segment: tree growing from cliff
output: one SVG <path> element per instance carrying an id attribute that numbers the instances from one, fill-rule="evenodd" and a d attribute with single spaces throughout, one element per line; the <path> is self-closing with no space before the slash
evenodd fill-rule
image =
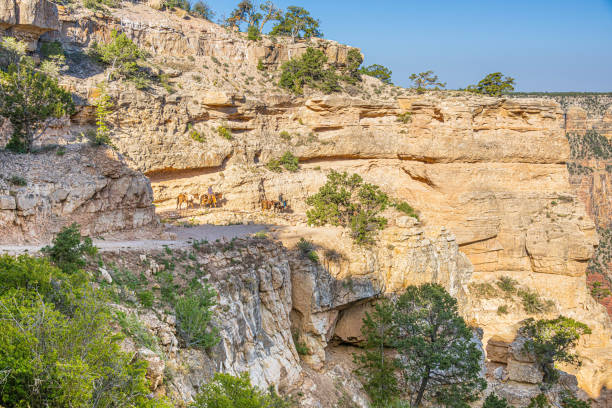
<path id="1" fill-rule="evenodd" d="M 357 368 L 356 374 L 360 376 L 364 382 L 364 388 L 372 400 L 374 407 L 385 407 L 400 397 L 400 390 L 396 373 L 400 366 L 399 360 L 390 355 L 389 348 L 394 346 L 397 337 L 397 328 L 393 320 L 393 305 L 391 301 L 384 299 L 375 305 L 372 313 L 366 313 L 361 331 L 366 340 L 364 346 L 364 352 L 353 356 Z"/>
<path id="2" fill-rule="evenodd" d="M 380 79 L 384 83 L 388 84 L 392 84 L 391 80 L 392 72 L 389 68 L 378 64 L 374 64 L 367 67 L 360 68 L 360 74 L 371 76 Z"/>
<path id="3" fill-rule="evenodd" d="M 514 79 L 510 77 L 505 76 L 500 72 L 498 72 L 489 74 L 476 85 L 470 85 L 465 89 L 470 92 L 492 96 L 500 96 L 506 92 L 510 92 L 514 90 Z"/>
<path id="4" fill-rule="evenodd" d="M 412 88 L 416 90 L 418 93 L 422 93 L 428 90 L 437 90 L 441 88 L 446 88 L 446 83 L 439 82 L 438 76 L 434 74 L 432 70 L 430 70 L 423 72 L 419 73 L 411 74 L 409 78 L 413 83 Z"/>
<path id="5" fill-rule="evenodd" d="M 201 1 L 197 1 L 193 6 L 191 12 L 195 15 L 210 21 L 214 20 L 213 19 L 215 14 L 211 8 L 208 4 L 208 3 Z"/>
<path id="6" fill-rule="evenodd" d="M 21 153 L 30 152 L 34 142 L 41 137 L 55 119 L 61 118 L 74 112 L 74 105 L 70 93 L 60 87 L 57 80 L 36 69 L 27 61 L 23 61 L 16 65 L 12 64 L 4 71 L 0 71 L 0 115 L 9 119 L 13 128 L 13 134 L 6 148 Z"/>
<path id="7" fill-rule="evenodd" d="M 583 335 L 590 334 L 591 330 L 588 326 L 571 318 L 560 316 L 558 318 L 549 320 L 535 320 L 531 318 L 524 321 L 518 333 L 526 338 L 524 345 L 525 351 L 531 353 L 535 356 L 537 362 L 544 373 L 544 381 L 548 383 L 554 383 L 558 378 L 558 374 L 554 366 L 555 362 L 561 362 L 576 365 L 580 365 L 580 358 L 573 351 L 579 339 Z"/>
<path id="8" fill-rule="evenodd" d="M 326 184 L 320 188 L 318 193 L 307 198 L 307 204 L 312 207 L 307 212 L 308 224 L 318 226 L 329 224 L 336 226 L 351 227 L 352 237 L 356 243 L 361 245 L 373 243 L 376 231 L 384 228 L 387 223 L 387 219 L 379 214 L 390 205 L 389 197 L 376 185 L 364 183 L 362 178 L 357 174 L 349 175 L 345 172 L 341 173 L 332 170 L 328 175 Z"/>
<path id="9" fill-rule="evenodd" d="M 320 25 L 320 21 L 312 17 L 308 11 L 302 7 L 290 6 L 285 13 L 277 18 L 277 24 L 273 26 L 272 30 L 270 33 L 271 35 L 286 36 L 290 36 L 294 42 L 298 38 L 303 38 L 322 37 L 323 35 L 319 29 Z"/>
<path id="10" fill-rule="evenodd" d="M 94 44 L 92 48 L 93 56 L 97 58 L 100 62 L 108 66 L 106 81 L 121 78 L 128 79 L 137 76 L 139 69 L 138 62 L 145 57 L 145 53 L 139 49 L 137 45 L 129 39 L 125 33 L 118 33 L 115 29 L 111 33 L 111 38 L 109 42 L 104 44 Z"/>
<path id="11" fill-rule="evenodd" d="M 112 145 L 110 137 L 110 130 L 108 126 L 107 119 L 112 107 L 112 102 L 110 96 L 105 91 L 103 87 L 95 104 L 96 110 L 96 129 L 95 138 L 92 142 L 96 145 Z"/>
<path id="12" fill-rule="evenodd" d="M 458 313 L 457 302 L 442 286 L 427 283 L 421 286 L 409 286 L 396 303 L 393 317 L 398 333 L 396 344 L 402 363 L 402 373 L 409 385 L 411 407 L 421 407 L 425 400 L 436 406 L 469 408 L 469 403 L 477 400 L 480 393 L 487 385 L 480 377 L 482 354 L 477 345 L 472 339 L 472 332 Z"/>
<path id="13" fill-rule="evenodd" d="M 352 84 L 354 84 L 361 80 L 361 76 L 359 68 L 363 62 L 363 57 L 361 53 L 358 49 L 352 48 L 347 52 L 347 61 L 343 71 L 342 79 Z"/>
<path id="14" fill-rule="evenodd" d="M 332 68 L 326 68 L 327 58 L 325 54 L 320 50 L 309 47 L 303 56 L 299 58 L 293 59 L 283 64 L 279 86 L 288 90 L 296 94 L 303 94 L 304 86 L 307 85 L 312 88 L 319 89 L 326 93 L 337 92 L 340 88 L 338 80 L 338 76 Z"/>

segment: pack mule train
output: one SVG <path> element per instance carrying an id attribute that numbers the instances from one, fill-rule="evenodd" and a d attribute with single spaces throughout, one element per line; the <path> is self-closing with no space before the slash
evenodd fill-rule
<path id="1" fill-rule="evenodd" d="M 197 204 L 200 207 L 217 207 L 217 204 L 221 201 L 223 197 L 223 193 L 206 194 L 196 195 L 184 193 L 180 193 L 177 198 L 176 203 L 176 209 L 181 209 L 184 203 L 186 209 L 195 208 Z"/>

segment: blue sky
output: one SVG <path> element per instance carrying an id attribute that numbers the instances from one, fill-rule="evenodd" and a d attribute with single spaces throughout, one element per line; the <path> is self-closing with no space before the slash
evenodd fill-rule
<path id="1" fill-rule="evenodd" d="M 459 88 L 477 82 L 487 73 L 499 71 L 515 78 L 518 91 L 612 91 L 612 0 L 515 0 L 511 1 L 489 0 L 276 0 L 275 4 L 281 7 L 296 5 L 304 7 L 321 21 L 321 28 L 326 38 L 361 48 L 367 65 L 377 63 L 387 66 L 393 71 L 393 81 L 400 86 L 409 86 L 408 75 L 432 69 L 449 88 Z M 218 17 L 228 14 L 239 0 L 207 0 Z"/>

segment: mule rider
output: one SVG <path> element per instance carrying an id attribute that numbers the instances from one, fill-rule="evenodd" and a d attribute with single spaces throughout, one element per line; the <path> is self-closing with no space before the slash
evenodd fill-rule
<path id="1" fill-rule="evenodd" d="M 216 198 L 213 192 L 213 190 L 212 186 L 209 186 L 208 188 L 208 192 L 209 202 L 216 207 Z"/>
<path id="2" fill-rule="evenodd" d="M 286 209 L 287 205 L 287 201 L 285 200 L 284 199 L 282 193 L 279 193 L 278 200 L 283 210 Z"/>

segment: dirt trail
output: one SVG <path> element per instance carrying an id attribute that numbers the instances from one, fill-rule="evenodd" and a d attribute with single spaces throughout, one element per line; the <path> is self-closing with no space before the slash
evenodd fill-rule
<path id="1" fill-rule="evenodd" d="M 268 226 L 255 224 L 251 225 L 236 225 L 220 226 L 207 224 L 190 227 L 169 227 L 164 231 L 170 234 L 173 234 L 176 238 L 168 240 L 145 239 L 141 240 L 104 240 L 94 239 L 94 245 L 98 247 L 101 252 L 132 249 L 146 250 L 149 249 L 158 249 L 164 246 L 175 248 L 188 247 L 194 240 L 205 240 L 211 242 L 218 240 L 224 240 L 228 241 L 234 238 L 242 238 L 257 233 L 257 232 L 267 230 Z M 5 253 L 13 254 L 30 253 L 36 253 L 45 245 L 0 245 L 0 254 Z"/>

